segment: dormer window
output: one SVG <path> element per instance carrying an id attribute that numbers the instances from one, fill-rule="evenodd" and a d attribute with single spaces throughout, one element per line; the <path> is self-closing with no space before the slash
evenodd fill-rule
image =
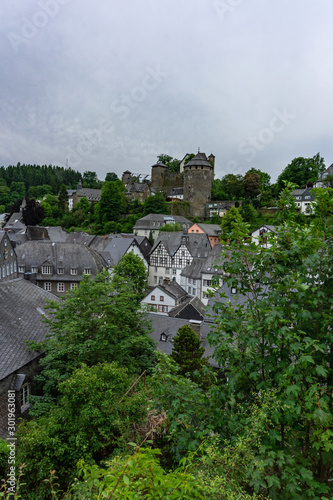
<path id="1" fill-rule="evenodd" d="M 160 341 L 165 342 L 167 341 L 167 335 L 164 333 L 162 333 L 160 337 Z"/>
<path id="2" fill-rule="evenodd" d="M 83 274 L 86 275 L 91 275 L 91 268 L 84 268 Z"/>
<path id="3" fill-rule="evenodd" d="M 70 274 L 73 275 L 77 275 L 77 268 L 71 268 Z"/>
<path id="4" fill-rule="evenodd" d="M 52 267 L 49 265 L 43 265 L 42 268 L 42 274 L 52 274 Z"/>
<path id="5" fill-rule="evenodd" d="M 231 290 L 231 294 L 236 294 L 237 293 L 237 289 L 234 287 L 232 287 Z"/>
<path id="6" fill-rule="evenodd" d="M 63 267 L 59 267 L 57 271 L 58 274 L 64 274 L 64 268 Z"/>
<path id="7" fill-rule="evenodd" d="M 19 265 L 18 272 L 20 273 L 24 273 L 25 271 L 25 266 L 23 265 Z"/>

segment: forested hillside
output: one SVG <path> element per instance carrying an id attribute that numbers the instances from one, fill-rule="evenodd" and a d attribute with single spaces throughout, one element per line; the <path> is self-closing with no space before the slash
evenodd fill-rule
<path id="1" fill-rule="evenodd" d="M 69 188 L 76 188 L 79 181 L 82 177 L 81 173 L 68 168 L 55 166 L 22 164 L 18 163 L 16 166 L 0 167 L 0 206 L 4 207 L 4 211 L 8 211 L 11 205 L 18 200 L 26 196 L 32 199 L 39 199 L 48 194 L 57 195 L 63 183 Z"/>

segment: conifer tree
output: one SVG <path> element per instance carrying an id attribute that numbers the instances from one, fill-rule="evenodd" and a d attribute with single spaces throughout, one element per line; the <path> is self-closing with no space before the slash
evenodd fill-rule
<path id="1" fill-rule="evenodd" d="M 193 374 L 196 370 L 200 372 L 208 363 L 207 359 L 203 357 L 205 349 L 201 345 L 202 343 L 195 332 L 187 324 L 178 329 L 177 335 L 174 337 L 173 350 L 171 356 L 176 363 L 180 366 L 180 375 L 185 376 L 189 376 L 190 379 L 194 381 L 198 381 L 198 378 Z"/>

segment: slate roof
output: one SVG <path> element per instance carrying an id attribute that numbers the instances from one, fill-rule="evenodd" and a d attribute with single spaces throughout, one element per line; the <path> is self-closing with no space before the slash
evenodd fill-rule
<path id="1" fill-rule="evenodd" d="M 216 266 L 218 266 L 222 265 L 222 261 L 221 254 L 223 246 L 222 244 L 218 244 L 213 247 L 206 260 L 205 259 L 205 264 L 202 268 L 202 273 L 209 274 L 222 274 L 222 270 L 216 270 Z"/>
<path id="2" fill-rule="evenodd" d="M 49 332 L 48 328 L 40 321 L 45 312 L 43 309 L 47 300 L 58 300 L 51 293 L 47 292 L 26 280 L 19 278 L 11 281 L 0 283 L 0 301 L 1 305 L 0 338 L 1 351 L 0 362 L 0 380 L 17 370 L 40 355 L 40 353 L 33 352 L 29 352 L 23 340 L 41 342 Z"/>
<path id="3" fill-rule="evenodd" d="M 208 166 L 213 169 L 213 167 L 209 161 L 208 160 L 205 153 L 198 152 L 186 165 L 184 165 L 184 168 L 191 166 Z"/>
<path id="4" fill-rule="evenodd" d="M 176 215 L 172 216 L 163 214 L 150 214 L 142 218 L 137 221 L 134 226 L 134 229 L 157 229 L 163 225 L 164 225 L 166 221 L 174 219 L 175 223 L 179 224 L 184 228 L 188 228 L 193 224 L 189 220 L 182 216 L 178 216 Z"/>
<path id="5" fill-rule="evenodd" d="M 205 315 L 205 307 L 198 297 L 189 297 L 186 301 L 175 307 L 167 314 L 171 317 L 176 317 L 186 319 L 203 320 Z"/>
<path id="6" fill-rule="evenodd" d="M 171 257 L 172 257 L 181 245 L 186 245 L 192 257 L 200 257 L 207 258 L 212 249 L 207 235 L 203 233 L 193 233 L 185 234 L 182 232 L 169 232 L 161 231 L 151 251 L 151 253 L 155 250 L 159 243 L 162 242 Z"/>
<path id="7" fill-rule="evenodd" d="M 179 187 L 177 188 L 173 188 L 167 192 L 167 197 L 171 197 L 176 196 L 183 195 L 184 189 L 183 187 Z"/>
<path id="8" fill-rule="evenodd" d="M 88 188 L 81 188 L 76 191 L 76 196 L 79 197 L 86 197 L 90 202 L 93 201 L 97 202 L 100 200 L 101 192 L 103 190 L 98 189 Z"/>
<path id="9" fill-rule="evenodd" d="M 150 335 L 157 343 L 156 349 L 169 355 L 172 353 L 173 345 L 171 339 L 176 336 L 179 328 L 185 325 L 191 326 L 189 320 L 170 317 L 171 316 L 166 316 L 150 313 L 148 315 L 152 322 L 152 331 Z M 214 353 L 214 349 L 209 346 L 207 339 L 207 335 L 211 327 L 210 323 L 204 322 L 202 324 L 202 334 L 203 346 L 205 350 L 204 356 L 210 358 L 210 364 L 216 367 L 217 365 L 213 357 Z M 167 341 L 160 341 L 162 332 L 167 336 Z"/>
<path id="10" fill-rule="evenodd" d="M 194 258 L 191 263 L 191 264 L 186 265 L 183 269 L 180 276 L 184 276 L 191 279 L 197 279 L 201 277 L 202 270 L 206 267 L 206 259 L 200 258 Z"/>
<path id="11" fill-rule="evenodd" d="M 25 265 L 27 270 L 32 266 L 40 266 L 46 261 L 54 266 L 54 273 L 59 265 L 65 269 L 65 274 L 60 276 L 56 276 L 57 280 L 65 281 L 66 274 L 73 267 L 78 268 L 77 275 L 82 275 L 84 268 L 91 268 L 92 277 L 107 267 L 107 263 L 100 254 L 84 245 L 64 242 L 57 243 L 49 241 L 29 241 L 17 247 L 16 250 L 18 266 Z M 50 280 L 52 279 L 50 275 Z"/>
<path id="12" fill-rule="evenodd" d="M 89 246 L 91 243 L 96 237 L 95 235 L 90 235 L 84 232 L 85 231 L 82 231 L 78 232 L 71 232 L 67 237 L 66 242 L 68 243 L 72 243 L 83 244 Z"/>
<path id="13" fill-rule="evenodd" d="M 134 237 L 125 237 L 109 235 L 106 237 L 96 237 L 89 245 L 89 247 L 100 253 L 112 268 L 118 263 L 122 256 L 124 256 L 131 246 L 135 246 L 140 247 Z"/>
<path id="14" fill-rule="evenodd" d="M 221 232 L 221 226 L 220 226 L 217 224 L 205 224 L 197 223 L 196 225 L 201 229 L 209 236 L 214 236 L 214 237 L 218 236 Z"/>

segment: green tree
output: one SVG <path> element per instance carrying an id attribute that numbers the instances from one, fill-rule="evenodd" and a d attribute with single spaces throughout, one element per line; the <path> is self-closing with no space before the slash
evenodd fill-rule
<path id="1" fill-rule="evenodd" d="M 252 203 L 249 203 L 243 202 L 241 207 L 239 210 L 243 220 L 244 221 L 254 226 L 258 218 L 257 212 L 254 207 Z"/>
<path id="2" fill-rule="evenodd" d="M 62 183 L 58 197 L 58 206 L 61 210 L 63 212 L 67 212 L 68 210 L 68 194 L 66 186 L 63 184 Z"/>
<path id="3" fill-rule="evenodd" d="M 109 181 L 104 184 L 102 190 L 100 200 L 97 204 L 95 210 L 96 221 L 100 223 L 105 223 L 109 221 L 118 221 L 120 217 L 122 209 L 122 198 L 120 189 L 117 181 Z"/>
<path id="4" fill-rule="evenodd" d="M 169 224 L 165 224 L 160 228 L 159 232 L 178 232 L 182 231 L 182 226 L 178 223 L 167 223 Z"/>
<path id="5" fill-rule="evenodd" d="M 316 181 L 323 172 L 324 174 L 325 168 L 324 160 L 318 153 L 312 158 L 302 158 L 304 157 L 295 158 L 283 171 L 279 176 L 277 180 L 278 187 L 280 191 L 284 188 L 284 181 L 295 183 L 299 188 L 305 187 L 306 183 L 312 183 Z"/>
<path id="6" fill-rule="evenodd" d="M 61 302 L 51 302 L 48 308 L 48 314 L 44 320 L 49 326 L 53 334 L 48 340 L 45 346 L 45 355 L 41 361 L 43 370 L 39 378 L 43 387 L 44 394 L 53 396 L 57 394 L 56 388 L 59 381 L 67 379 L 75 368 L 84 362 L 89 366 L 111 359 L 127 367 L 134 372 L 140 372 L 151 369 L 155 359 L 154 342 L 147 333 L 149 325 L 146 318 L 140 311 L 137 296 L 132 287 L 118 279 L 114 281 L 108 279 L 107 273 L 102 273 L 93 279 L 88 276 L 82 280 L 78 289 L 70 291 Z"/>
<path id="7" fill-rule="evenodd" d="M 156 214 L 168 214 L 170 213 L 169 208 L 166 202 L 164 196 L 160 193 L 156 193 L 158 194 L 147 197 L 144 203 L 143 211 L 143 215 Z"/>
<path id="8" fill-rule="evenodd" d="M 220 179 L 214 179 L 213 183 L 212 184 L 212 188 L 211 197 L 212 201 L 217 200 L 223 200 L 227 199 L 227 196 L 224 190 L 223 189 L 222 183 Z"/>
<path id="9" fill-rule="evenodd" d="M 308 226 L 299 226 L 292 214 L 296 208 L 290 204 L 290 195 L 287 189 L 283 194 L 284 218 L 275 235 L 268 236 L 272 248 L 259 248 L 254 244 L 242 244 L 245 234 L 242 229 L 232 238 L 228 247 L 222 251 L 222 271 L 227 278 L 225 287 L 233 287 L 237 292 L 232 303 L 222 291 L 221 296 L 214 304 L 216 328 L 210 331 L 209 342 L 215 349 L 214 358 L 229 375 L 222 391 L 224 404 L 234 405 L 239 401 L 244 409 L 255 400 L 260 402 L 260 394 L 273 388 L 276 392 L 277 401 L 269 416 L 268 433 L 262 437 L 262 443 L 257 452 L 258 460 L 262 460 L 263 468 L 256 481 L 256 491 L 265 491 L 274 498 L 289 499 L 331 498 L 333 490 L 329 480 L 333 471 L 332 457 L 333 447 L 333 411 L 331 395 L 333 390 L 333 360 L 332 356 L 333 334 L 333 300 L 332 296 L 333 278 L 332 225 L 330 221 L 333 205 L 333 197 L 321 190 L 316 190 L 315 217 Z M 231 418 L 230 425 L 241 425 L 242 417 L 237 411 Z"/>
<path id="10" fill-rule="evenodd" d="M 106 175 L 105 180 L 105 182 L 114 181 L 119 181 L 119 179 L 116 173 L 112 172 L 108 172 Z"/>
<path id="11" fill-rule="evenodd" d="M 245 193 L 250 199 L 255 198 L 260 194 L 261 190 L 261 180 L 260 175 L 254 172 L 249 171 L 245 174 L 244 181 L 244 187 Z"/>
<path id="12" fill-rule="evenodd" d="M 183 376 L 188 376 L 193 381 L 198 381 L 203 375 L 203 367 L 207 367 L 208 363 L 207 359 L 203 357 L 205 350 L 202 346 L 202 342 L 194 331 L 187 325 L 183 325 L 178 331 L 173 340 L 173 348 L 171 356 L 180 368 L 179 374 Z"/>
<path id="13" fill-rule="evenodd" d="M 224 242 L 230 239 L 235 228 L 239 227 L 240 225 L 243 221 L 243 219 L 239 211 L 236 207 L 232 207 L 231 209 L 227 211 L 226 215 L 222 218 L 221 227 L 222 231 L 221 232 L 221 238 Z"/>
<path id="14" fill-rule="evenodd" d="M 44 209 L 37 201 L 33 200 L 28 200 L 26 204 L 26 206 L 22 211 L 22 215 L 23 221 L 25 225 L 33 225 L 31 226 L 39 225 L 44 218 L 45 218 L 45 214 Z"/>
<path id="15" fill-rule="evenodd" d="M 175 172 L 179 172 L 180 170 L 180 165 L 181 161 L 166 154 L 162 154 L 157 157 L 159 162 L 163 164 L 168 167 L 171 171 Z"/>
<path id="16" fill-rule="evenodd" d="M 24 484 L 22 488 L 22 498 L 37 499 L 46 499 L 51 498 L 49 487 L 43 480 L 49 478 L 49 471 L 55 469 L 60 481 L 60 487 L 64 490 L 77 473 L 76 466 L 78 460 L 83 459 L 90 463 L 104 459 L 116 449 L 126 449 L 128 441 L 136 439 L 135 429 L 146 419 L 149 391 L 144 386 L 143 378 L 135 386 L 135 390 L 130 390 L 133 380 L 127 369 L 114 362 L 102 363 L 89 367 L 83 364 L 72 372 L 69 378 L 60 383 L 58 387 L 60 395 L 57 405 L 52 405 L 47 414 L 29 422 L 21 423 L 17 434 L 18 442 L 17 463 L 26 463 Z"/>
<path id="17" fill-rule="evenodd" d="M 101 189 L 102 185 L 102 182 L 98 180 L 97 173 L 95 172 L 89 171 L 85 171 L 82 177 L 82 186 L 86 188 L 99 189 Z"/>
<path id="18" fill-rule="evenodd" d="M 227 199 L 235 200 L 243 198 L 245 193 L 244 178 L 242 175 L 236 174 L 238 175 L 232 174 L 226 174 L 221 180 L 221 188 L 225 193 Z"/>
<path id="19" fill-rule="evenodd" d="M 266 190 L 270 187 L 271 176 L 267 173 L 255 168 L 251 168 L 245 175 L 246 175 L 249 173 L 254 173 L 260 176 L 260 192 L 262 192 Z"/>
<path id="20" fill-rule="evenodd" d="M 147 267 L 143 261 L 139 256 L 134 254 L 132 251 L 122 256 L 118 263 L 113 270 L 113 279 L 115 283 L 120 279 L 121 281 L 125 281 L 132 287 L 134 291 L 137 295 L 138 300 L 141 300 L 148 285 L 147 279 L 148 277 L 148 271 Z"/>

